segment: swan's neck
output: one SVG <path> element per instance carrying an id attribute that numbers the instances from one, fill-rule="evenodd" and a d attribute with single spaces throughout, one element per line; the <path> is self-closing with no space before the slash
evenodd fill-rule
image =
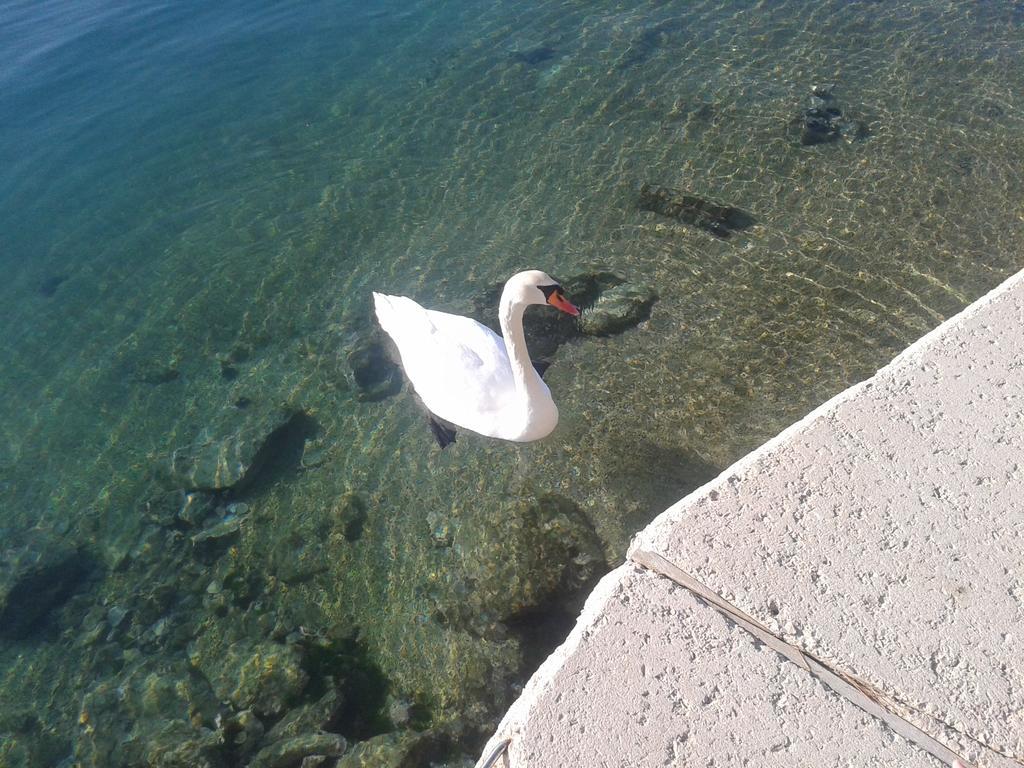
<path id="1" fill-rule="evenodd" d="M 557 420 L 557 412 L 548 389 L 532 364 L 526 344 L 523 326 L 523 320 L 526 304 L 503 294 L 499 314 L 499 320 L 505 345 L 510 363 L 517 393 L 524 408 L 524 434 L 533 432 L 550 422 L 550 425 L 543 434 L 547 434 Z"/>

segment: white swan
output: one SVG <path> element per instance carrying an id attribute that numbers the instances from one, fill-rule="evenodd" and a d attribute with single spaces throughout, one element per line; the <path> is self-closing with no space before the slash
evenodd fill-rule
<path id="1" fill-rule="evenodd" d="M 453 431 L 436 422 L 443 421 L 486 436 L 519 442 L 535 441 L 549 435 L 557 424 L 558 411 L 548 388 L 532 364 L 526 346 L 523 329 L 523 315 L 528 304 L 548 304 L 576 317 L 580 311 L 565 298 L 561 285 L 542 271 L 534 270 L 514 274 L 504 285 L 499 308 L 499 320 L 503 338 L 471 318 L 425 309 L 409 298 L 373 293 L 376 315 L 381 326 L 396 343 L 406 376 L 432 416 L 431 427 L 442 448 L 455 439 Z"/>

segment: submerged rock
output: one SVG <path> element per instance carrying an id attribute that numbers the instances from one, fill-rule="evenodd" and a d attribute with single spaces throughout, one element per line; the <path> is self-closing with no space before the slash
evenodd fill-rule
<path id="1" fill-rule="evenodd" d="M 453 527 L 452 522 L 449 516 L 435 510 L 429 510 L 426 516 L 426 522 L 430 531 L 430 536 L 435 545 L 439 547 L 447 547 L 451 546 L 453 539 Z"/>
<path id="2" fill-rule="evenodd" d="M 274 410 L 259 411 L 246 409 L 244 419 L 235 429 L 225 434 L 202 440 L 174 451 L 170 463 L 170 475 L 172 482 L 180 488 L 191 491 L 223 491 L 229 489 L 237 491 L 250 487 L 261 480 L 261 472 L 299 465 L 306 438 L 315 434 L 316 426 L 312 418 L 303 412 Z"/>
<path id="3" fill-rule="evenodd" d="M 34 752 L 31 739 L 22 736 L 0 733 L 0 764 L 6 768 L 33 768 Z"/>
<path id="4" fill-rule="evenodd" d="M 44 279 L 40 284 L 38 288 L 38 293 L 43 296 L 49 298 L 54 296 L 60 286 L 67 281 L 69 276 L 66 274 L 55 274 Z"/>
<path id="5" fill-rule="evenodd" d="M 820 107 L 814 106 L 804 111 L 800 143 L 805 146 L 813 145 L 837 140 L 841 134 L 841 122 L 842 112 L 836 107 Z"/>
<path id="6" fill-rule="evenodd" d="M 644 183 L 640 189 L 638 207 L 642 210 L 656 213 L 700 229 L 722 239 L 730 238 L 733 233 L 750 228 L 756 223 L 756 219 L 747 212 L 735 207 L 721 204 L 678 190 L 666 187 Z"/>
<path id="7" fill-rule="evenodd" d="M 179 508 L 176 514 L 176 518 L 187 525 L 193 527 L 199 526 L 215 511 L 216 499 L 208 493 L 197 492 L 185 493 Z"/>
<path id="8" fill-rule="evenodd" d="M 411 768 L 433 764 L 430 761 L 442 760 L 450 748 L 450 740 L 445 735 L 433 732 L 398 731 L 379 735 L 357 743 L 337 762 L 336 768 Z"/>
<path id="9" fill-rule="evenodd" d="M 594 305 L 606 293 L 620 287 L 628 284 L 628 278 L 622 273 L 611 269 L 595 266 L 585 271 L 569 277 L 562 283 L 569 298 L 582 310 L 586 310 Z"/>
<path id="10" fill-rule="evenodd" d="M 351 542 L 358 541 L 362 536 L 364 527 L 368 517 L 367 505 L 362 496 L 354 491 L 348 491 L 339 499 L 332 509 L 331 522 L 340 529 L 346 541 Z"/>
<path id="11" fill-rule="evenodd" d="M 322 733 L 316 733 L 290 738 L 279 741 L 260 750 L 249 764 L 250 768 L 292 768 L 311 756 L 337 757 L 343 754 L 347 747 L 346 741 L 341 735 Z"/>
<path id="12" fill-rule="evenodd" d="M 843 111 L 836 102 L 834 96 L 835 84 L 812 86 L 809 106 L 805 108 L 796 122 L 800 129 L 800 145 L 809 146 L 833 142 L 843 139 L 850 142 L 866 138 L 868 134 L 868 127 L 863 121 L 850 119 L 844 116 Z"/>
<path id="13" fill-rule="evenodd" d="M 143 360 L 137 365 L 132 374 L 133 381 L 152 385 L 167 383 L 179 379 L 181 375 L 180 368 L 181 361 L 177 355 L 172 355 L 167 359 L 156 357 Z"/>
<path id="14" fill-rule="evenodd" d="M 66 756 L 70 748 L 69 738 L 47 713 L 47 723 L 42 722 L 33 711 L 15 709 L 0 714 L 0 765 L 4 768 L 29 768 L 56 765 Z"/>
<path id="15" fill-rule="evenodd" d="M 535 47 L 512 52 L 511 57 L 512 61 L 533 67 L 551 60 L 557 56 L 557 50 L 547 45 L 541 45 Z"/>
<path id="16" fill-rule="evenodd" d="M 34 630 L 44 624 L 73 594 L 86 586 L 97 568 L 94 560 L 83 550 L 42 534 L 31 533 L 25 536 L 18 546 L 10 548 L 0 560 L 0 638 L 20 640 L 29 637 Z"/>
<path id="17" fill-rule="evenodd" d="M 210 543 L 215 543 L 219 544 L 235 538 L 235 534 L 239 531 L 246 517 L 246 513 L 237 514 L 230 512 L 190 538 L 194 547 Z"/>
<path id="18" fill-rule="evenodd" d="M 73 751 L 75 764 L 88 768 L 104 768 L 115 765 L 150 766 L 164 768 L 222 768 L 222 740 L 211 728 L 219 705 L 205 680 L 191 672 L 183 661 L 147 660 L 97 684 L 83 697 Z"/>
<path id="19" fill-rule="evenodd" d="M 833 96 L 833 92 L 837 86 L 833 83 L 829 84 L 816 84 L 812 86 L 811 91 L 813 96 L 824 100 L 830 100 Z"/>
<path id="20" fill-rule="evenodd" d="M 218 735 L 208 728 L 194 729 L 181 721 L 171 721 L 159 731 L 147 745 L 144 753 L 145 765 L 155 768 L 226 768 L 227 764 L 222 755 L 223 746 Z"/>
<path id="21" fill-rule="evenodd" d="M 308 677 L 302 666 L 302 657 L 299 648 L 270 641 L 258 642 L 238 641 L 221 650 L 215 638 L 200 637 L 190 652 L 190 659 L 193 665 L 205 675 L 219 699 L 228 702 L 238 710 L 250 709 L 259 717 L 278 717 L 298 699 L 308 682 Z"/>
<path id="22" fill-rule="evenodd" d="M 507 634 L 511 626 L 498 627 L 495 622 L 516 623 L 528 615 L 533 617 L 525 623 L 543 628 L 547 614 L 556 615 L 563 613 L 560 603 L 571 604 L 580 591 L 594 582 L 607 568 L 601 541 L 582 510 L 570 499 L 552 492 L 520 498 L 491 513 L 502 520 L 500 536 L 493 536 L 479 526 L 466 523 L 456 531 L 453 546 L 462 554 L 466 581 L 471 588 L 461 589 L 456 585 L 437 602 L 438 618 L 444 625 L 461 628 L 485 636 Z M 563 635 L 554 633 L 548 638 L 530 638 L 545 642 L 557 642 Z"/>
<path id="23" fill-rule="evenodd" d="M 348 346 L 345 356 L 350 384 L 356 393 L 357 399 L 367 402 L 375 402 L 383 400 L 401 391 L 403 380 L 400 368 L 389 354 L 381 333 L 374 329 L 357 332 L 352 343 Z"/>
<path id="24" fill-rule="evenodd" d="M 220 737 L 224 744 L 229 746 L 234 753 L 241 757 L 247 756 L 257 749 L 265 732 L 264 723 L 250 710 L 244 710 L 230 716 L 221 719 L 219 731 Z"/>
<path id="25" fill-rule="evenodd" d="M 267 735 L 268 742 L 276 742 L 297 737 L 307 733 L 329 731 L 332 721 L 336 719 L 344 703 L 343 698 L 332 685 L 327 692 L 317 700 L 291 709 L 277 722 Z"/>
<path id="26" fill-rule="evenodd" d="M 608 270 L 598 268 L 571 277 L 563 283 L 567 293 L 581 309 L 581 316 L 574 325 L 577 335 L 596 336 L 606 336 L 621 333 L 635 326 L 649 317 L 651 308 L 657 299 L 657 295 L 652 288 L 640 283 L 629 282 L 624 275 Z"/>
<path id="27" fill-rule="evenodd" d="M 637 325 L 649 317 L 651 308 L 658 298 L 654 290 L 644 285 L 622 284 L 601 293 L 596 302 L 583 313 L 579 321 L 580 329 L 584 334 L 594 336 L 606 336 L 619 333 Z"/>
<path id="28" fill-rule="evenodd" d="M 184 492 L 180 489 L 172 490 L 153 490 L 142 504 L 143 513 L 151 521 L 164 528 L 171 528 L 185 526 L 189 528 L 201 527 L 209 516 L 213 515 L 217 507 L 217 497 L 211 493 L 198 491 Z"/>

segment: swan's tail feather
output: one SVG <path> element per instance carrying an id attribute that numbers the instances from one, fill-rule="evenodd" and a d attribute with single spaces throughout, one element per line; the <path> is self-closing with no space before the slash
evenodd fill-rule
<path id="1" fill-rule="evenodd" d="M 406 297 L 400 296 L 394 296 L 373 292 L 375 313 L 382 328 L 396 340 L 403 330 L 407 335 L 410 330 L 433 330 L 433 324 L 430 320 L 425 309 L 414 301 Z"/>

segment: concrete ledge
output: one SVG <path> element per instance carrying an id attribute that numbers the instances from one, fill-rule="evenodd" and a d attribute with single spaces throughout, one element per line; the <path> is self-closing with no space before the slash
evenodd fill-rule
<path id="1" fill-rule="evenodd" d="M 672 765 L 802 765 L 912 768 L 938 765 L 925 754 L 890 732 L 883 725 L 768 648 L 679 585 L 629 563 L 608 577 L 585 607 L 584 619 L 567 644 L 571 652 L 557 654 L 558 663 L 542 671 L 548 681 L 526 692 L 505 722 L 508 734 L 514 736 L 504 765 L 552 768 L 575 766 L 643 768 Z"/>
<path id="2" fill-rule="evenodd" d="M 956 751 L 983 762 L 1001 756 L 1024 760 L 1024 274 L 1018 275 L 918 342 L 869 380 L 842 393 L 757 452 L 663 514 L 637 538 L 633 546 L 658 553 L 789 642 L 885 693 L 892 708 Z"/>
<path id="3" fill-rule="evenodd" d="M 878 719 L 827 689 L 806 669 L 779 656 L 736 624 L 663 578 L 625 565 L 600 582 L 571 636 L 538 671 L 495 734 L 513 739 L 501 766 L 728 764 L 935 765 L 961 755 L 981 766 L 1024 766 L 1024 273 L 1020 273 L 909 348 L 870 380 L 845 391 L 664 513 L 636 538 L 631 553 L 661 557 L 670 568 L 707 586 L 709 600 L 731 617 L 736 610 L 775 638 L 840 675 L 909 727 L 901 732 L 933 745 L 931 756 Z M 831 753 L 801 751 L 811 742 Z"/>

